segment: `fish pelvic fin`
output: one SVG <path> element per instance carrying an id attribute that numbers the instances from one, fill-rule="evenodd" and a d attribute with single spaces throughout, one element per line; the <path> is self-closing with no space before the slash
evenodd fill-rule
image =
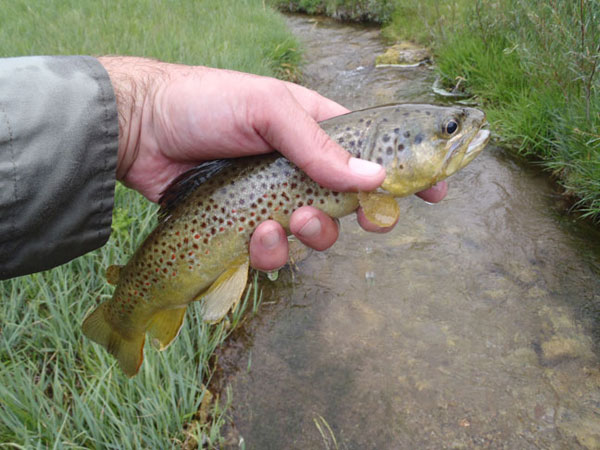
<path id="1" fill-rule="evenodd" d="M 82 326 L 84 334 L 90 339 L 106 348 L 106 350 L 116 358 L 120 368 L 128 377 L 132 377 L 136 375 L 143 361 L 143 351 L 145 339 L 145 334 L 142 332 L 134 333 L 130 336 L 126 338 L 116 331 L 106 319 L 105 312 L 107 304 L 103 303 L 93 312 L 86 318 Z"/>
<path id="2" fill-rule="evenodd" d="M 163 310 L 155 314 L 147 330 L 150 336 L 152 346 L 161 351 L 167 348 L 178 335 L 182 327 L 185 314 L 187 307 L 183 305 L 183 307 L 171 309 Z"/>
<path id="3" fill-rule="evenodd" d="M 366 218 L 372 223 L 380 227 L 389 227 L 395 224 L 399 218 L 400 214 L 400 210 L 397 202 L 394 197 L 388 194 L 384 194 L 368 192 L 359 192 L 358 196 L 359 204 L 362 208 Z"/>
<path id="4" fill-rule="evenodd" d="M 247 282 L 249 267 L 249 256 L 246 254 L 235 260 L 233 264 L 222 273 L 215 281 L 207 291 L 200 295 L 198 299 L 202 299 L 203 303 L 201 309 L 203 320 L 210 323 L 215 323 L 221 320 L 227 313 L 231 309 L 238 303 L 245 289 Z"/>

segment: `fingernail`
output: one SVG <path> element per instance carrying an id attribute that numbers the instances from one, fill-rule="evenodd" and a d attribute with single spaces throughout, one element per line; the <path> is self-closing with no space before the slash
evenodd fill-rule
<path id="1" fill-rule="evenodd" d="M 275 231 L 270 231 L 261 237 L 261 243 L 264 248 L 268 250 L 272 250 L 277 247 L 277 246 L 280 242 L 280 238 L 279 234 Z"/>
<path id="2" fill-rule="evenodd" d="M 351 157 L 348 162 L 348 165 L 350 169 L 354 174 L 362 176 L 373 176 L 379 173 L 383 169 L 381 165 L 367 160 Z"/>
<path id="3" fill-rule="evenodd" d="M 317 217 L 313 217 L 306 223 L 301 227 L 298 233 L 301 237 L 310 238 L 315 236 L 319 234 L 321 230 L 321 224 Z"/>

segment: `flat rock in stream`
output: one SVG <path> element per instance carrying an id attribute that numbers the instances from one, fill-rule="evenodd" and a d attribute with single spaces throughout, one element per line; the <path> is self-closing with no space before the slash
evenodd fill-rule
<path id="1" fill-rule="evenodd" d="M 427 49 L 405 41 L 395 44 L 387 49 L 384 53 L 377 56 L 375 61 L 376 67 L 387 67 L 391 66 L 406 67 L 413 67 L 430 62 L 431 55 Z"/>

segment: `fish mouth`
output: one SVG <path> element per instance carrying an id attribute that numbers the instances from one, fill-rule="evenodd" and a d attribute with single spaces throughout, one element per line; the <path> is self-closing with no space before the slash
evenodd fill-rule
<path id="1" fill-rule="evenodd" d="M 477 135 L 470 142 L 466 151 L 467 156 L 474 152 L 480 151 L 488 143 L 491 132 L 487 129 L 480 129 Z"/>
<path id="2" fill-rule="evenodd" d="M 464 155 L 462 163 L 463 167 L 468 164 L 484 149 L 488 142 L 491 134 L 489 130 L 481 128 L 477 134 L 469 143 Z"/>

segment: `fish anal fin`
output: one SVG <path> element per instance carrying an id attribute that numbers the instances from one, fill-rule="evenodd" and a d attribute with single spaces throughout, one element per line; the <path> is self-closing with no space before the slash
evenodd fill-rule
<path id="1" fill-rule="evenodd" d="M 359 192 L 358 197 L 359 203 L 362 208 L 366 218 L 372 223 L 380 227 L 389 227 L 394 225 L 400 217 L 400 210 L 397 202 L 393 196 L 387 194 L 364 192 Z"/>
<path id="2" fill-rule="evenodd" d="M 247 254 L 239 258 L 218 277 L 208 290 L 199 296 L 203 303 L 201 307 L 204 322 L 214 323 L 220 321 L 227 313 L 231 309 L 238 303 L 244 291 L 247 282 L 249 267 L 249 258 Z"/>
<path id="3" fill-rule="evenodd" d="M 163 310 L 155 314 L 147 330 L 148 334 L 150 335 L 152 346 L 161 351 L 167 348 L 177 336 L 181 329 L 187 307 L 183 306 L 184 307 Z"/>
<path id="4" fill-rule="evenodd" d="M 112 265 L 108 266 L 105 272 L 107 282 L 112 285 L 117 285 L 119 281 L 121 270 L 123 266 L 121 265 Z"/>
<path id="5" fill-rule="evenodd" d="M 132 377 L 137 374 L 143 361 L 143 351 L 145 339 L 145 334 L 141 332 L 130 333 L 126 338 L 116 331 L 106 319 L 105 315 L 105 311 L 107 304 L 103 303 L 93 312 L 86 318 L 82 326 L 84 334 L 90 339 L 106 348 L 106 350 L 116 358 L 121 369 L 128 377 Z"/>

